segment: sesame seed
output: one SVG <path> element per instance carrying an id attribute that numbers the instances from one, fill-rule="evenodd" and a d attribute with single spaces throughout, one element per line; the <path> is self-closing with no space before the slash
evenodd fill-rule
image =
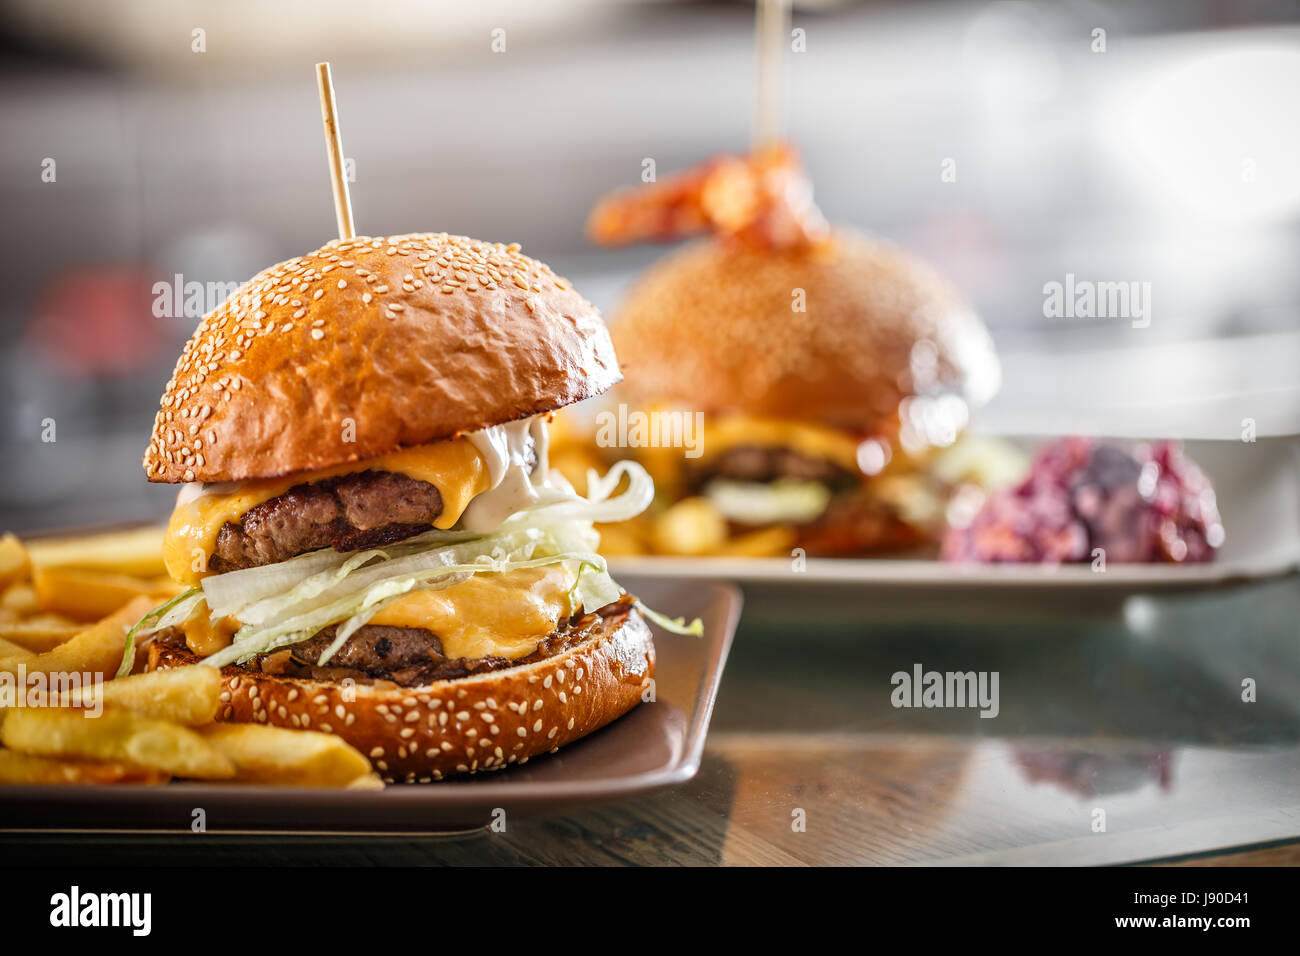
<path id="1" fill-rule="evenodd" d="M 318 328 L 313 328 L 311 331 L 311 336 L 314 340 L 318 340 L 323 339 L 324 333 L 322 329 Z"/>

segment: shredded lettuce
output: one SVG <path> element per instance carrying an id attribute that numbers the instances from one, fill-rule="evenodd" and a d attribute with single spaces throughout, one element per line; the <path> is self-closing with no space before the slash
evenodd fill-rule
<path id="1" fill-rule="evenodd" d="M 729 519 L 745 524 L 756 525 L 785 522 L 802 523 L 814 520 L 824 512 L 831 498 L 830 488 L 819 482 L 789 479 L 784 479 L 769 483 L 747 482 L 716 479 L 707 486 L 706 494 L 721 514 Z"/>
<path id="2" fill-rule="evenodd" d="M 136 638 L 148 637 L 164 629 L 183 623 L 188 620 L 202 607 L 203 599 L 201 589 L 192 588 L 145 614 L 127 633 L 121 662 L 115 676 L 119 678 L 130 673 L 134 663 Z"/>
<path id="3" fill-rule="evenodd" d="M 654 623 L 663 629 L 676 634 L 688 636 L 703 636 L 703 621 L 699 618 L 694 618 L 690 624 L 686 624 L 684 617 L 670 618 L 650 608 L 638 600 L 636 605 L 642 613 Z"/>
<path id="4" fill-rule="evenodd" d="M 129 671 L 134 639 L 181 623 L 205 609 L 212 620 L 231 618 L 239 624 L 230 645 L 203 660 L 212 667 L 242 661 L 303 641 L 332 625 L 337 625 L 334 638 L 319 659 L 322 665 L 332 658 L 355 632 L 391 602 L 412 591 L 443 589 L 475 576 L 564 563 L 574 569 L 574 582 L 568 594 L 571 612 L 580 606 L 593 610 L 617 601 L 625 592 L 610 577 L 605 559 L 596 551 L 600 539 L 592 524 L 625 520 L 645 510 L 653 496 L 653 482 L 643 468 L 632 462 L 619 462 L 605 475 L 589 474 L 587 498 L 574 494 L 525 507 L 506 518 L 496 530 L 482 534 L 459 529 L 430 531 L 378 549 L 341 553 L 327 549 L 306 554 L 275 564 L 206 576 L 201 585 L 148 613 L 129 633 L 121 673 Z M 653 622 L 677 634 L 701 634 L 701 622 L 675 621 L 641 606 Z"/>

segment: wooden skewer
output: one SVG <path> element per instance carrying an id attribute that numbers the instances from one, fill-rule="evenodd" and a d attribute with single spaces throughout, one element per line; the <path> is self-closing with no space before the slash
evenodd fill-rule
<path id="1" fill-rule="evenodd" d="M 343 155 L 330 68 L 328 61 L 316 64 L 322 116 L 331 175 L 339 235 L 341 239 L 349 239 L 355 236 L 348 186 L 344 169 Z"/>
<path id="2" fill-rule="evenodd" d="M 778 140 L 782 131 L 782 68 L 785 47 L 789 34 L 791 0 L 757 0 L 755 42 L 757 57 L 757 75 L 755 109 L 752 147 L 757 150 Z"/>

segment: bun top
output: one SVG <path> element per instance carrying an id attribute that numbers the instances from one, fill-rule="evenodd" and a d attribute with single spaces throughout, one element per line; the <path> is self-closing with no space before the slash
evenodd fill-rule
<path id="1" fill-rule="evenodd" d="M 606 390 L 622 378 L 609 336 L 597 310 L 544 264 L 521 254 L 518 248 L 443 233 L 335 240 L 318 250 L 264 270 L 203 319 L 183 351 L 165 391 L 143 464 L 149 480 L 157 482 L 225 481 L 272 477 L 373 457 L 560 408 Z"/>
<path id="2" fill-rule="evenodd" d="M 986 327 L 953 287 L 928 265 L 886 241 L 839 229 L 826 242 L 807 248 L 767 249 L 709 240 L 693 243 L 663 260 L 638 281 L 621 307 L 613 328 L 614 340 L 627 365 L 625 390 L 640 401 L 677 405 L 698 411 L 813 421 L 869 433 L 888 427 L 903 400 L 911 395 L 957 393 L 974 405 L 987 400 L 1000 386 L 999 365 Z"/>

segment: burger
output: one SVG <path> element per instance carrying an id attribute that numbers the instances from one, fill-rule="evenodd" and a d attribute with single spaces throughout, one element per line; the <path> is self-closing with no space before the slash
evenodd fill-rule
<path id="1" fill-rule="evenodd" d="M 979 455 L 954 450 L 975 406 L 987 400 L 999 386 L 999 364 L 985 325 L 957 290 L 932 267 L 894 244 L 856 231 L 829 227 L 812 202 L 810 188 L 792 148 L 777 145 L 746 157 L 719 157 L 695 171 L 608 198 L 593 213 L 588 229 L 598 242 L 608 244 L 706 234 L 657 263 L 632 286 L 611 322 L 616 347 L 630 359 L 617 398 L 649 414 L 697 415 L 702 427 L 691 456 L 676 448 L 639 451 L 659 484 L 661 509 L 679 507 L 693 528 L 712 527 L 713 534 L 676 534 L 672 513 L 647 534 L 650 549 L 673 550 L 686 541 L 697 552 L 780 553 L 801 546 L 808 554 L 847 555 L 903 550 L 935 542 L 943 525 L 943 495 L 973 467 L 984 467 Z"/>
<path id="2" fill-rule="evenodd" d="M 614 351 L 599 314 L 568 282 L 518 249 L 443 233 L 339 240 L 258 274 L 201 321 L 178 361 L 161 401 L 143 465 L 149 481 L 181 485 L 164 541 L 167 570 L 187 590 L 143 619 L 130 633 L 124 671 L 147 651 L 147 668 L 219 667 L 225 681 L 220 719 L 333 732 L 358 748 L 387 780 L 422 781 L 511 766 L 579 739 L 633 709 L 652 684 L 656 655 L 646 617 L 689 631 L 645 608 L 610 579 L 592 523 L 629 519 L 648 505 L 654 488 L 644 469 L 629 461 L 588 479 L 585 498 L 548 466 L 548 420 L 556 410 L 601 393 L 621 379 Z"/>

